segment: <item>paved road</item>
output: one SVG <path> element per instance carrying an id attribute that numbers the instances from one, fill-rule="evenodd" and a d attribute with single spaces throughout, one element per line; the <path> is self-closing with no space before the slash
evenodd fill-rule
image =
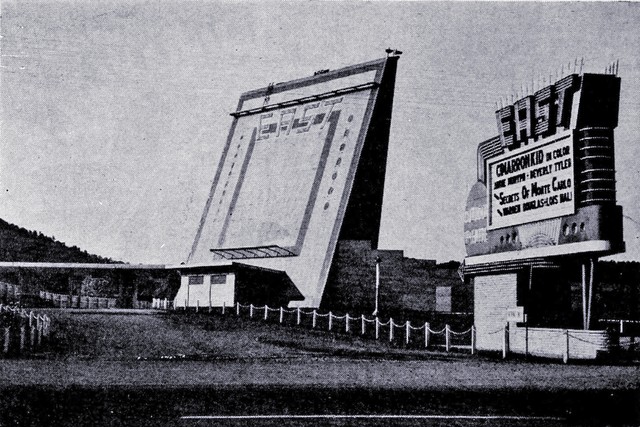
<path id="1" fill-rule="evenodd" d="M 4 388 L 0 395 L 2 410 L 0 425 L 39 426 L 129 425 L 134 426 L 330 426 L 369 426 L 373 425 L 392 426 L 552 426 L 619 425 L 636 425 L 638 421 L 638 393 L 634 391 L 557 391 L 507 390 L 497 391 L 475 390 L 427 390 L 421 389 L 288 387 L 265 386 L 211 387 L 81 387 L 59 388 L 33 386 Z"/>
<path id="2" fill-rule="evenodd" d="M 199 362 L 193 361 L 27 360 L 0 360 L 0 426 L 82 426 L 86 425 L 139 426 L 373 426 L 541 426 L 640 425 L 640 372 L 637 366 L 617 366 L 541 364 L 471 358 L 421 361 L 327 359 L 306 357 L 287 359 L 253 359 Z"/>

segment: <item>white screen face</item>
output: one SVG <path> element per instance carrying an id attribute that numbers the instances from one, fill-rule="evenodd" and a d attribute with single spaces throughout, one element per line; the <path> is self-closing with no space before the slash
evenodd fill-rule
<path id="1" fill-rule="evenodd" d="M 325 206 L 328 197 L 333 200 L 343 193 L 346 184 L 345 175 L 355 151 L 355 141 L 361 130 L 371 90 L 364 90 L 280 109 L 238 117 L 209 212 L 213 234 L 212 249 L 252 247 L 276 245 L 298 252 L 303 243 L 312 212 L 320 205 Z M 330 189 L 321 193 L 321 182 L 332 182 Z M 337 205 L 331 204 L 330 212 L 336 212 Z"/>
<path id="2" fill-rule="evenodd" d="M 488 178 L 489 229 L 502 228 L 571 214 L 575 213 L 575 189 L 573 143 L 570 132 L 552 137 L 549 141 L 492 159 L 488 164 Z"/>
<path id="3" fill-rule="evenodd" d="M 347 209 L 353 198 L 352 190 L 358 170 L 368 167 L 371 155 L 364 162 L 361 156 L 368 144 L 378 144 L 386 150 L 385 135 L 370 135 L 375 108 L 380 108 L 381 116 L 391 113 L 392 80 L 385 77 L 395 75 L 395 63 L 385 58 L 353 66 L 246 92 L 241 95 L 231 128 L 220 159 L 188 261 L 189 264 L 226 265 L 229 261 L 258 268 L 285 272 L 306 299 L 295 304 L 306 307 L 317 307 L 320 303 Z"/>

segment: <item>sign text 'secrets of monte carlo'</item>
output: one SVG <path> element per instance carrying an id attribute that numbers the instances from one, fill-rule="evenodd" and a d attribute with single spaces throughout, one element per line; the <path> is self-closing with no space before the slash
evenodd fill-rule
<path id="1" fill-rule="evenodd" d="M 555 255 L 594 251 L 602 255 L 615 253 L 625 249 L 622 239 L 622 208 L 616 205 L 616 186 L 613 131 L 617 125 L 620 88 L 620 78 L 612 73 L 602 74 L 575 73 L 564 76 L 554 83 L 498 109 L 496 113 L 498 135 L 478 144 L 478 180 L 469 193 L 465 216 L 465 243 L 468 257 L 537 248 L 536 256 Z"/>
<path id="2" fill-rule="evenodd" d="M 576 63 L 555 82 L 500 106 L 496 112 L 498 134 L 479 143 L 477 150 L 477 180 L 468 192 L 464 223 L 465 258 L 462 270 L 465 283 L 473 287 L 475 342 L 478 349 L 508 352 L 546 357 L 594 359 L 612 349 L 607 331 L 592 329 L 592 305 L 598 284 L 594 273 L 598 258 L 622 252 L 625 248 L 622 231 L 622 206 L 617 206 L 614 131 L 617 126 L 621 80 L 617 75 L 617 63 L 602 74 L 583 73 Z M 576 289 L 576 281 L 581 279 L 581 292 Z"/>
<path id="3" fill-rule="evenodd" d="M 569 134 L 546 144 L 515 155 L 493 159 L 489 163 L 490 195 L 489 202 L 491 207 L 489 228 L 494 229 L 521 223 L 574 213 L 573 160 L 573 151 Z"/>

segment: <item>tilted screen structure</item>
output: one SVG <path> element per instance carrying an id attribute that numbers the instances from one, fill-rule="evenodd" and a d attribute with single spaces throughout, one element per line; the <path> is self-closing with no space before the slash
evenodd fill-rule
<path id="1" fill-rule="evenodd" d="M 242 94 L 230 130 L 186 266 L 207 266 L 232 262 L 285 272 L 304 297 L 297 305 L 312 307 L 320 304 L 338 238 L 370 240 L 377 244 L 380 219 L 397 56 L 385 58 L 332 71 L 321 71 L 310 77 L 272 85 Z"/>

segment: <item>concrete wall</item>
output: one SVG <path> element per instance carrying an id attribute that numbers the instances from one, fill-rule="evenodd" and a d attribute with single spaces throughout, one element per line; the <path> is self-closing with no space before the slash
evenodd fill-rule
<path id="1" fill-rule="evenodd" d="M 463 287 L 456 268 L 442 268 L 437 266 L 435 260 L 423 260 L 404 257 L 403 251 L 395 250 L 372 250 L 370 241 L 354 240 L 341 240 L 338 244 L 321 307 L 328 310 L 356 313 L 372 312 L 375 304 L 375 289 L 376 257 L 380 257 L 380 274 L 379 307 L 382 315 L 403 312 L 430 312 L 436 310 L 436 288 L 440 286 Z M 458 295 L 455 291 L 451 295 Z"/>
<path id="2" fill-rule="evenodd" d="M 568 353 L 568 359 L 595 359 L 599 352 L 609 350 L 609 340 L 606 331 L 570 329 L 566 330 L 553 328 L 533 328 L 515 327 L 511 324 L 509 332 L 509 348 L 510 352 L 521 354 L 527 353 L 534 356 L 558 358 L 563 358 Z"/>
<path id="3" fill-rule="evenodd" d="M 506 323 L 506 308 L 515 308 L 517 300 L 517 277 L 516 273 L 481 276 L 474 277 L 474 323 L 476 327 L 477 350 L 503 350 L 503 329 Z"/>

